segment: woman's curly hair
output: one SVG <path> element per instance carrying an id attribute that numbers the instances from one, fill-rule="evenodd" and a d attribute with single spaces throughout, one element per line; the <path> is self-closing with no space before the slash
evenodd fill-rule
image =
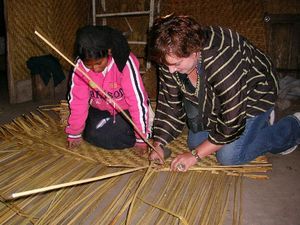
<path id="1" fill-rule="evenodd" d="M 173 54 L 179 57 L 189 57 L 192 53 L 202 51 L 204 40 L 204 33 L 202 29 L 200 24 L 195 21 L 192 17 L 186 16 L 176 16 L 172 14 L 164 17 L 160 17 L 155 20 L 153 25 L 149 32 L 149 38 L 148 43 L 150 59 L 155 62 L 159 64 L 166 64 L 165 58 L 167 54 Z"/>

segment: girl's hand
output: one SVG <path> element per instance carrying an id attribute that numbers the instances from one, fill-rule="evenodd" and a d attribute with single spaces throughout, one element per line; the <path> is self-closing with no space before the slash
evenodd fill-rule
<path id="1" fill-rule="evenodd" d="M 140 156 L 141 156 L 145 155 L 148 151 L 148 145 L 144 142 L 136 142 L 133 148 L 134 148 L 135 153 Z"/>
<path id="2" fill-rule="evenodd" d="M 68 146 L 66 146 L 70 149 L 78 148 L 80 145 L 82 141 L 82 138 L 68 138 L 67 140 L 68 142 Z"/>

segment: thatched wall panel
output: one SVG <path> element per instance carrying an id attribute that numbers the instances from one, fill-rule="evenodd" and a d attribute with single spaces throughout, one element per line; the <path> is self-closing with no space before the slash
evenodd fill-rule
<path id="1" fill-rule="evenodd" d="M 259 0 L 254 0 L 250 1 L 244 0 L 232 0 L 232 19 L 233 17 L 232 24 L 232 28 L 240 33 L 252 42 L 258 47 L 266 52 L 266 42 L 265 35 L 266 35 L 264 27 L 264 8 L 263 1 Z"/>
<path id="2" fill-rule="evenodd" d="M 272 14 L 299 14 L 300 12 L 300 1 L 298 0 L 284 0 L 286 1 L 278 0 L 266 0 L 266 12 Z"/>
<path id="3" fill-rule="evenodd" d="M 46 1 L 38 0 L 10 0 L 7 1 L 8 15 L 8 30 L 9 44 L 8 48 L 9 54 L 10 71 L 14 81 L 28 79 L 30 75 L 25 63 L 28 58 L 32 56 L 53 53 L 53 51 L 38 39 L 33 33 L 34 29 L 39 29 L 64 53 L 68 56 L 72 57 L 76 29 L 85 24 L 91 23 L 91 0 L 86 1 L 74 0 L 63 0 L 65 1 L 53 0 Z M 274 14 L 287 13 L 295 14 L 300 12 L 300 2 L 297 0 L 289 0 L 285 1 L 275 0 L 268 0 L 264 1 L 258 0 L 249 1 L 245 0 L 219 0 L 215 1 L 205 0 L 193 1 L 169 0 L 160 1 L 156 0 L 155 12 L 158 16 L 157 10 L 158 2 L 160 2 L 159 8 L 160 10 L 159 15 L 166 15 L 170 13 L 183 14 L 191 15 L 203 25 L 217 25 L 230 28 L 239 32 L 260 48 L 266 51 L 267 43 L 265 25 L 263 19 L 266 13 Z M 134 32 L 130 32 L 130 29 L 124 17 L 112 18 L 107 18 L 107 24 L 127 33 L 128 40 L 145 41 L 149 21 L 147 16 L 130 16 L 126 19 Z M 106 12 L 116 12 L 149 10 L 149 0 L 133 0 L 129 2 L 126 0 L 106 0 Z M 157 96 L 154 92 L 156 84 L 155 70 L 153 68 L 144 75 L 145 84 L 150 93 L 151 98 Z M 145 52 L 145 46 L 131 45 L 133 52 L 140 58 L 142 67 L 144 66 Z M 64 60 L 60 60 L 65 70 L 71 68 Z M 102 11 L 100 1 L 96 1 L 98 5 L 98 13 Z M 97 19 L 98 24 L 102 23 L 102 19 Z"/>
<path id="4" fill-rule="evenodd" d="M 7 1 L 7 5 L 8 15 L 7 22 L 8 50 L 9 57 L 8 59 L 10 66 L 10 71 L 14 81 L 28 79 L 28 71 L 26 67 L 26 61 L 30 56 L 37 55 L 41 54 L 41 50 L 36 47 L 34 35 L 34 30 L 36 26 L 43 27 L 44 23 L 45 24 L 44 28 L 45 32 L 49 31 L 47 24 L 47 17 L 49 5 L 49 1 L 34 1 L 32 0 L 32 4 L 28 4 L 28 1 L 24 0 L 11 0 Z M 34 2 L 34 8 L 32 6 Z"/>
<path id="5" fill-rule="evenodd" d="M 14 87 L 17 81 L 26 80 L 31 79 L 30 71 L 27 69 L 26 62 L 30 57 L 48 54 L 58 55 L 52 50 L 35 35 L 33 31 L 37 30 L 42 34 L 61 51 L 68 56 L 73 56 L 73 50 L 75 34 L 78 27 L 87 24 L 91 1 L 69 0 L 62 1 L 58 0 L 50 0 L 46 1 L 40 0 L 11 0 L 6 2 L 7 26 L 7 32 L 8 44 L 7 48 L 8 54 L 8 60 L 10 87 L 10 92 L 11 102 L 16 102 L 16 96 L 20 94 Z M 66 71 L 70 69 L 70 67 L 64 60 L 60 60 L 64 70 Z"/>

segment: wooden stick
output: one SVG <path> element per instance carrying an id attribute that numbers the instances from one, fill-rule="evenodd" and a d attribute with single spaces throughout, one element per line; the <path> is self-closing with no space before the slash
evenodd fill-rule
<path id="1" fill-rule="evenodd" d="M 63 58 L 70 64 L 75 68 L 79 70 L 92 84 L 92 88 L 99 90 L 101 93 L 103 95 L 108 99 L 110 104 L 111 104 L 121 113 L 122 113 L 125 118 L 132 124 L 135 130 L 149 147 L 155 151 L 155 149 L 153 145 L 145 138 L 143 137 L 142 133 L 131 119 L 116 102 L 104 91 L 91 79 L 87 73 L 78 67 L 69 59 L 63 54 L 54 46 L 44 37 L 38 32 L 36 30 L 34 33 L 39 37 L 54 50 Z"/>
<path id="2" fill-rule="evenodd" d="M 64 183 L 55 185 L 47 186 L 48 187 L 39 188 L 22 192 L 14 193 L 11 196 L 13 199 L 39 193 L 48 191 L 77 185 L 97 181 L 104 179 L 113 177 L 132 172 L 146 168 L 148 168 L 148 166 L 142 166 L 144 167 L 140 167 L 132 169 L 125 170 L 108 174 L 95 177 L 81 180 Z"/>

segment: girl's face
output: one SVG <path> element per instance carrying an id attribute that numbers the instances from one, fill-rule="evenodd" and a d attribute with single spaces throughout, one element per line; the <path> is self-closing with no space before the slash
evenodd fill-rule
<path id="1" fill-rule="evenodd" d="M 170 54 L 166 55 L 166 59 L 167 63 L 166 65 L 171 73 L 177 72 L 185 74 L 189 74 L 192 70 L 193 71 L 196 66 L 198 62 L 198 54 L 201 54 L 199 53 L 192 53 L 191 55 L 185 58 L 180 58 L 173 54 Z"/>
<path id="2" fill-rule="evenodd" d="M 96 73 L 98 73 L 103 72 L 106 67 L 108 63 L 108 57 L 103 57 L 105 58 L 95 59 L 90 59 L 86 60 L 83 62 L 86 67 Z"/>

